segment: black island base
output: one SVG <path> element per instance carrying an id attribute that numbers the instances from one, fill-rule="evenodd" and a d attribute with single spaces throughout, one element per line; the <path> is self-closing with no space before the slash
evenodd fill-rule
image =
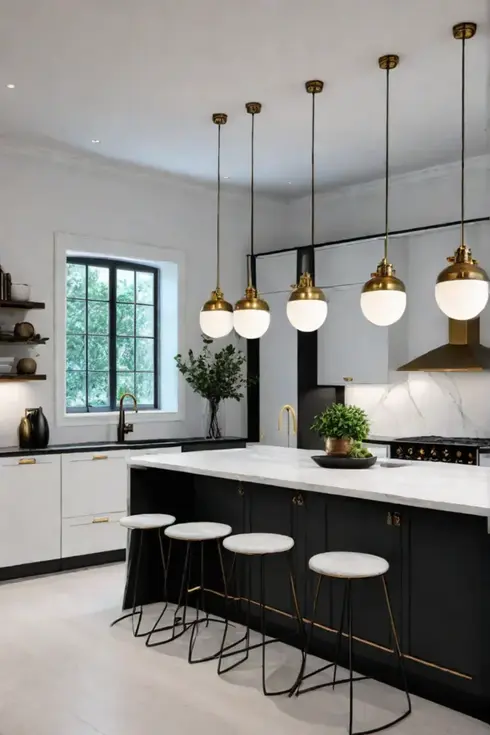
<path id="1" fill-rule="evenodd" d="M 410 692 L 490 723 L 490 537 L 485 517 L 337 496 L 333 494 L 294 490 L 164 469 L 132 467 L 130 471 L 130 513 L 167 513 L 175 516 L 178 522 L 211 521 L 229 524 L 235 533 L 258 532 L 286 534 L 294 537 L 293 562 L 299 607 L 307 626 L 311 618 L 316 579 L 308 569 L 308 558 L 320 552 L 337 550 L 362 552 L 383 556 L 390 564 L 387 580 Z M 382 586 L 379 579 L 358 580 L 353 585 L 353 670 L 399 688 L 400 681 Z M 281 554 L 265 560 L 266 633 L 299 648 L 302 643 L 292 609 L 286 554 Z M 342 605 L 343 579 L 324 580 L 310 652 L 328 661 L 334 658 Z M 161 560 L 157 534 L 143 534 L 137 603 L 146 604 L 163 600 Z M 224 589 L 216 543 L 204 543 L 205 602 L 208 613 L 224 616 Z M 168 575 L 168 601 L 177 602 L 183 570 L 185 543 L 173 542 Z M 252 558 L 250 592 L 251 627 L 260 631 L 259 561 Z M 123 608 L 133 607 L 135 564 L 131 564 L 139 542 L 133 533 L 130 551 Z M 235 571 L 241 591 L 247 589 L 248 573 L 240 558 Z M 229 618 L 244 623 L 244 605 L 234 605 L 228 610 Z M 232 555 L 223 551 L 226 574 L 230 571 Z M 200 584 L 198 564 L 194 566 L 192 586 Z M 347 667 L 347 651 L 344 645 L 339 663 Z"/>

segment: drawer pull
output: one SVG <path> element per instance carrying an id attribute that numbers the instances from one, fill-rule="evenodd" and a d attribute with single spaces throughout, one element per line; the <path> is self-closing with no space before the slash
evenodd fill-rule
<path id="1" fill-rule="evenodd" d="M 21 465 L 29 465 L 36 464 L 36 458 L 23 458 L 18 460 L 18 464 Z"/>
<path id="2" fill-rule="evenodd" d="M 108 459 L 108 455 L 98 454 L 92 456 L 92 460 L 106 460 Z"/>
<path id="3" fill-rule="evenodd" d="M 93 524 L 98 523 L 108 523 L 110 519 L 108 518 L 110 517 L 95 517 L 97 518 L 93 518 L 92 521 Z"/>
<path id="4" fill-rule="evenodd" d="M 353 381 L 353 377 L 343 377 L 343 380 L 346 382 L 351 382 Z"/>

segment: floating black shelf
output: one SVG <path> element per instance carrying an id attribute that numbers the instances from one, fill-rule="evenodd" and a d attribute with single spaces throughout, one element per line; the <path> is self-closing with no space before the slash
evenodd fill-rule
<path id="1" fill-rule="evenodd" d="M 0 374 L 0 382 L 3 381 L 17 382 L 22 381 L 46 381 L 46 375 L 35 374 L 33 375 L 24 375 L 12 373 L 7 374 Z"/>
<path id="2" fill-rule="evenodd" d="M 45 338 L 24 340 L 12 337 L 10 338 L 1 337 L 0 335 L 0 345 L 4 344 L 6 345 L 10 345 L 14 344 L 19 345 L 24 345 L 28 346 L 33 345 L 45 345 L 49 338 Z"/>
<path id="3" fill-rule="evenodd" d="M 41 302 L 19 301 L 12 301 L 0 300 L 0 308 L 4 308 L 22 310 L 45 309 L 45 303 Z"/>

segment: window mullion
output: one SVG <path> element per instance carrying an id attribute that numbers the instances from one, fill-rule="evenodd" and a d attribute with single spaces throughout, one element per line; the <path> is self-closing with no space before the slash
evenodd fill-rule
<path id="1" fill-rule="evenodd" d="M 110 406 L 111 410 L 116 410 L 116 363 L 117 359 L 116 350 L 116 264 L 111 264 L 109 271 L 109 378 Z"/>

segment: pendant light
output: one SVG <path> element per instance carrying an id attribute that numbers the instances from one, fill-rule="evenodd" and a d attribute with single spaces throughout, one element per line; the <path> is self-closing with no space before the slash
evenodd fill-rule
<path id="1" fill-rule="evenodd" d="M 248 102 L 245 109 L 251 116 L 251 211 L 251 248 L 250 255 L 247 259 L 247 270 L 248 284 L 246 288 L 244 297 L 236 303 L 233 317 L 235 330 L 241 336 L 248 339 L 260 338 L 268 329 L 270 322 L 270 314 L 269 307 L 266 301 L 260 298 L 256 289 L 253 284 L 252 273 L 252 263 L 254 256 L 254 123 L 255 115 L 261 112 L 261 104 L 257 102 Z"/>
<path id="2" fill-rule="evenodd" d="M 313 332 L 320 328 L 326 319 L 328 308 L 327 302 L 324 292 L 314 285 L 312 275 L 305 271 L 300 277 L 299 284 L 294 286 L 287 305 L 287 316 L 293 327 L 302 332 Z M 312 80 L 305 83 L 306 92 L 312 95 L 312 123 L 311 154 L 311 248 L 313 252 L 315 237 L 315 95 L 323 91 L 324 83 L 319 80 Z"/>
<path id="3" fill-rule="evenodd" d="M 379 68 L 386 72 L 386 106 L 385 129 L 385 224 L 384 255 L 375 272 L 371 274 L 371 279 L 366 282 L 362 290 L 360 302 L 362 311 L 367 320 L 378 326 L 388 326 L 401 319 L 406 307 L 406 295 L 404 283 L 396 275 L 395 269 L 388 259 L 389 221 L 389 134 L 390 86 L 390 71 L 398 67 L 399 59 L 397 55 L 391 54 L 380 57 L 378 61 Z"/>
<path id="4" fill-rule="evenodd" d="M 453 37 L 462 42 L 462 86 L 461 109 L 462 113 L 461 124 L 461 233 L 460 244 L 453 256 L 446 258 L 450 264 L 439 274 L 435 288 L 435 296 L 438 306 L 445 315 L 454 320 L 469 320 L 479 315 L 486 305 L 489 297 L 489 277 L 473 258 L 471 251 L 465 243 L 465 127 L 465 52 L 466 40 L 470 39 L 475 35 L 477 27 L 475 23 L 468 22 L 456 24 L 453 28 Z"/>
<path id="5" fill-rule="evenodd" d="M 220 206 L 221 184 L 221 126 L 227 123 L 227 115 L 223 113 L 215 113 L 212 117 L 213 122 L 218 126 L 217 164 L 217 221 L 216 248 L 217 252 L 216 263 L 217 272 L 216 277 L 216 289 L 211 292 L 211 297 L 203 306 L 200 313 L 200 328 L 205 335 L 213 339 L 223 337 L 229 334 L 233 328 L 233 306 L 225 300 L 220 285 Z"/>

